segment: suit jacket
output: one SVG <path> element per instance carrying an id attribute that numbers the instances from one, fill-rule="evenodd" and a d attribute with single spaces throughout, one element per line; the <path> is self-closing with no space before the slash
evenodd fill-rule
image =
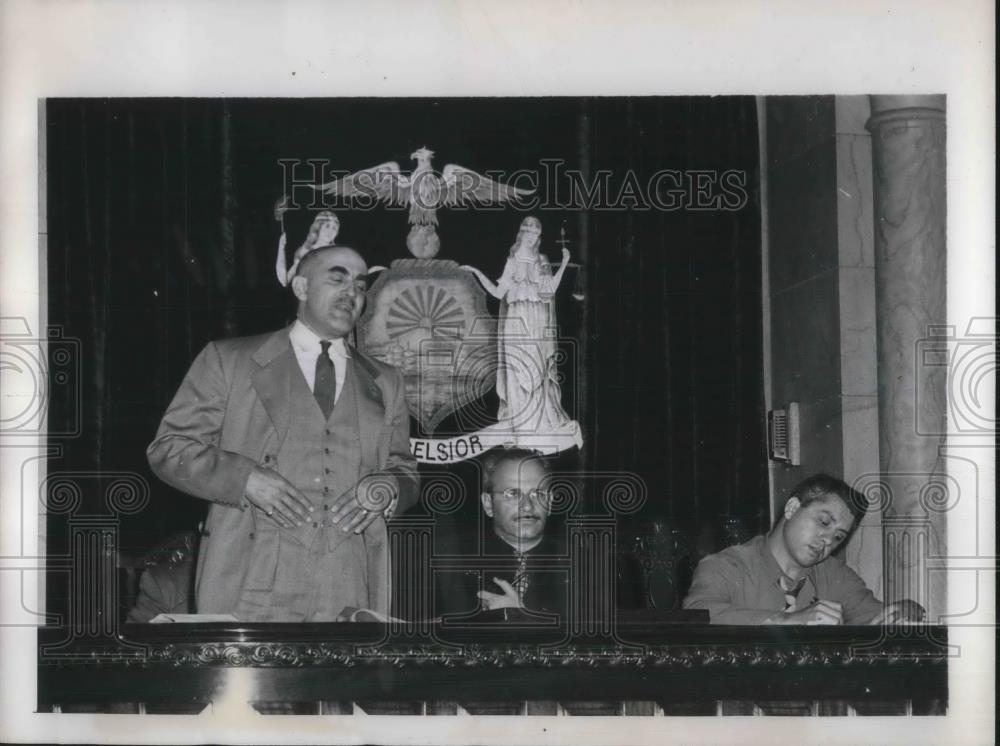
<path id="1" fill-rule="evenodd" d="M 194 557 L 189 556 L 177 563 L 155 565 L 144 570 L 140 578 L 138 597 L 135 606 L 128 612 L 127 621 L 131 623 L 147 623 L 159 614 L 187 614 L 193 612 L 193 596 L 192 589 L 195 567 Z"/>
<path id="2" fill-rule="evenodd" d="M 198 562 L 198 611 L 204 613 L 232 612 L 239 599 L 253 545 L 256 510 L 250 509 L 243 496 L 247 480 L 254 466 L 271 466 L 271 452 L 296 424 L 290 414 L 290 390 L 301 374 L 286 328 L 270 334 L 211 342 L 196 358 L 164 416 L 147 455 L 152 470 L 170 486 L 213 503 L 205 527 L 206 538 Z M 376 472 L 394 474 L 399 485 L 397 513 L 408 509 L 419 499 L 416 464 L 409 450 L 409 417 L 402 374 L 396 369 L 352 349 L 349 375 L 356 379 L 359 440 L 361 448 L 361 475 Z"/>
<path id="3" fill-rule="evenodd" d="M 503 592 L 493 581 L 494 576 L 513 584 L 517 575 L 518 557 L 511 546 L 499 538 L 488 523 L 480 543 L 466 538 L 444 538 L 438 548 L 442 555 L 462 556 L 465 561 L 465 570 L 439 571 L 434 579 L 436 615 L 467 616 L 481 609 L 481 602 L 476 593 L 481 590 L 497 593 Z M 539 544 L 526 553 L 529 584 L 522 601 L 527 610 L 558 615 L 565 620 L 569 604 L 569 580 L 567 568 L 559 566 L 567 551 L 563 535 L 564 527 L 553 520 L 546 528 L 546 532 Z"/>

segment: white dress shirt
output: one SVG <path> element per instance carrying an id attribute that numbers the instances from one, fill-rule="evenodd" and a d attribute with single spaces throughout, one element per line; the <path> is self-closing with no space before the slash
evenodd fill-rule
<path id="1" fill-rule="evenodd" d="M 320 343 L 323 338 L 317 335 L 300 320 L 296 320 L 291 328 L 289 336 L 293 350 L 300 368 L 310 390 L 314 390 L 316 362 L 322 349 Z M 339 399 L 346 378 L 347 362 L 349 358 L 349 351 L 342 338 L 331 339 L 331 344 L 328 350 L 328 355 L 334 364 L 336 385 L 335 401 Z"/>

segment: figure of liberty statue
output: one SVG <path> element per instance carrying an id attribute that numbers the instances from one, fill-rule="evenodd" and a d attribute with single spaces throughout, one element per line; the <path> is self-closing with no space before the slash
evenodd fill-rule
<path id="1" fill-rule="evenodd" d="M 473 273 L 488 292 L 501 301 L 498 328 L 498 363 L 496 388 L 499 396 L 498 427 L 507 428 L 514 434 L 555 434 L 576 427 L 562 407 L 556 367 L 556 323 L 554 297 L 570 258 L 569 250 L 563 248 L 561 264 L 553 275 L 547 257 L 539 253 L 542 228 L 538 218 L 528 216 L 522 222 L 500 278 L 495 284 L 479 270 L 468 265 L 461 268 Z"/>

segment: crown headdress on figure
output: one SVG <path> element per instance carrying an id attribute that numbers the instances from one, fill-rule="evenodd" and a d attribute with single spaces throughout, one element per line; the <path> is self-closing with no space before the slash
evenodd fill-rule
<path id="1" fill-rule="evenodd" d="M 278 281 L 284 288 L 289 285 L 304 257 L 313 251 L 335 245 L 336 236 L 339 231 L 339 219 L 333 211 L 325 210 L 318 213 L 312 222 L 307 238 L 296 250 L 293 256 L 291 265 L 286 269 L 284 233 L 282 234 L 283 238 L 279 243 L 275 267 Z M 338 225 L 338 230 L 334 232 L 333 238 L 327 242 L 321 243 L 317 241 L 318 232 L 321 224 L 334 219 Z M 276 218 L 280 220 L 284 210 L 284 200 L 278 202 L 275 212 Z"/>

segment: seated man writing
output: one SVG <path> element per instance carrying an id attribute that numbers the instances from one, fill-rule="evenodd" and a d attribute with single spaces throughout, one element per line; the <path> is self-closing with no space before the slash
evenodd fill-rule
<path id="1" fill-rule="evenodd" d="M 505 608 L 514 608 L 564 614 L 567 606 L 568 572 L 552 567 L 557 557 L 565 553 L 556 531 L 547 531 L 550 506 L 550 496 L 545 484 L 549 466 L 536 452 L 519 448 L 504 448 L 488 455 L 483 464 L 480 499 L 488 523 L 481 542 L 475 537 L 464 545 L 445 549 L 443 553 L 466 557 L 465 571 L 437 573 L 437 614 L 460 615 Z"/>
<path id="2" fill-rule="evenodd" d="M 845 541 L 864 513 L 863 498 L 840 480 L 823 474 L 810 477 L 797 486 L 786 503 L 781 517 L 771 532 L 703 559 L 696 568 L 690 592 L 683 603 L 684 608 L 709 610 L 711 623 L 739 625 L 782 624 L 792 625 L 889 624 L 908 620 L 921 621 L 925 613 L 921 606 L 908 600 L 885 605 L 876 598 L 860 577 L 839 558 L 830 556 Z"/>

